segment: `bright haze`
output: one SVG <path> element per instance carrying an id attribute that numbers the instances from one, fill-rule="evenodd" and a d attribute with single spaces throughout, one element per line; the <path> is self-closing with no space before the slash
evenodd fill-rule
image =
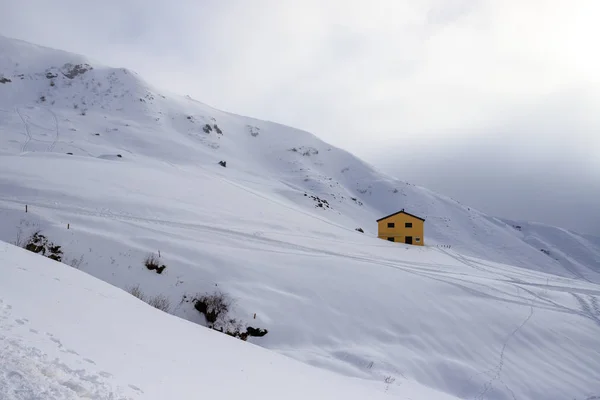
<path id="1" fill-rule="evenodd" d="M 101 2 L 28 0 L 17 2 L 1 0 L 0 34 L 86 55 L 108 65 L 128 67 L 160 87 L 191 96 L 220 109 L 286 124 L 313 132 L 321 138 L 354 153 L 397 177 L 432 189 L 497 216 L 542 222 L 600 236 L 600 54 L 596 46 L 600 36 L 599 1 L 481 1 L 475 0 L 365 1 L 343 0 L 270 1 L 108 0 Z"/>

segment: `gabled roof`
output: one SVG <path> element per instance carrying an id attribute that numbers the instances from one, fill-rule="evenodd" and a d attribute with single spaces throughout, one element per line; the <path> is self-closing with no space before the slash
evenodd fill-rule
<path id="1" fill-rule="evenodd" d="M 378 222 L 389 218 L 398 214 L 405 214 L 420 220 L 424 221 L 426 220 L 422 218 L 414 215 L 407 212 L 402 209 L 402 210 L 386 216 L 377 220 L 376 222 Z"/>

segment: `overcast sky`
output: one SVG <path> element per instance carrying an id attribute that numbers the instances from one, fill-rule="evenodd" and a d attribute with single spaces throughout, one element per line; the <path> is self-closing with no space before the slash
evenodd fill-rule
<path id="1" fill-rule="evenodd" d="M 600 235 L 600 22 L 600 1 L 592 0 L 387 0 L 213 0 L 109 0 L 99 1 L 65 0 L 0 0 L 0 34 L 87 55 L 109 65 L 132 68 L 152 83 L 228 111 L 283 123 L 311 131 L 328 142 L 346 149 L 402 179 L 426 186 L 495 215 L 545 222 Z"/>

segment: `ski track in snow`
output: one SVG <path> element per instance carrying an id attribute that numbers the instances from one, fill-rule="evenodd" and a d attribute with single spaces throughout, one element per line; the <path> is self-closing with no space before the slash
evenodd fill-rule
<path id="1" fill-rule="evenodd" d="M 15 107 L 15 111 L 19 116 L 24 126 L 26 134 L 26 140 L 23 145 L 21 149 L 21 153 L 27 151 L 27 148 L 33 141 L 38 142 L 45 142 L 34 138 L 31 132 L 31 126 L 47 131 L 53 132 L 53 137 L 51 142 L 46 148 L 45 152 L 52 152 L 59 141 L 60 140 L 59 125 L 58 119 L 54 111 L 48 108 L 33 107 L 29 108 L 33 110 L 40 109 L 51 114 L 53 118 L 54 122 L 54 127 L 50 128 L 36 124 L 30 121 L 28 116 L 24 115 L 20 107 Z"/>
<path id="2" fill-rule="evenodd" d="M 590 301 L 589 302 L 580 295 L 575 293 L 571 293 L 571 294 L 581 306 L 581 310 L 582 314 L 593 321 L 600 327 L 600 310 L 598 306 L 598 302 L 596 297 L 589 296 Z"/>
<path id="3" fill-rule="evenodd" d="M 59 124 L 58 119 L 55 113 L 55 112 L 50 109 L 46 109 L 52 114 L 55 124 L 55 136 L 53 141 L 51 145 L 49 146 L 48 151 L 53 151 L 57 143 L 58 143 L 60 139 Z"/>
<path id="4" fill-rule="evenodd" d="M 490 379 L 484 385 L 480 393 L 474 397 L 474 400 L 485 400 L 487 394 L 494 390 L 494 382 L 499 381 L 507 390 L 512 396 L 513 400 L 517 400 L 514 393 L 502 379 L 501 376 L 505 360 L 505 352 L 510 341 L 530 320 L 534 314 L 534 309 L 532 305 L 529 314 L 522 323 L 511 332 L 503 344 L 499 354 L 499 360 L 497 365 L 489 370 L 482 372 L 477 375 L 489 375 L 491 373 Z"/>
<path id="5" fill-rule="evenodd" d="M 19 116 L 23 123 L 25 129 L 25 133 L 26 139 L 21 149 L 21 153 L 25 152 L 28 146 L 32 139 L 27 122 L 25 120 L 18 107 L 15 107 L 15 111 Z"/>

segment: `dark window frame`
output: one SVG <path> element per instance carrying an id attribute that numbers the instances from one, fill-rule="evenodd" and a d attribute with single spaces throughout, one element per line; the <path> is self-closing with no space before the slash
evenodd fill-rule
<path id="1" fill-rule="evenodd" d="M 413 227 L 413 223 L 411 222 L 406 222 L 405 224 L 405 228 L 411 228 Z"/>
<path id="2" fill-rule="evenodd" d="M 395 238 L 393 237 L 387 237 L 387 240 L 391 242 L 395 242 Z"/>
<path id="3" fill-rule="evenodd" d="M 395 223 L 393 222 L 388 222 L 387 225 L 388 228 L 395 228 Z"/>

